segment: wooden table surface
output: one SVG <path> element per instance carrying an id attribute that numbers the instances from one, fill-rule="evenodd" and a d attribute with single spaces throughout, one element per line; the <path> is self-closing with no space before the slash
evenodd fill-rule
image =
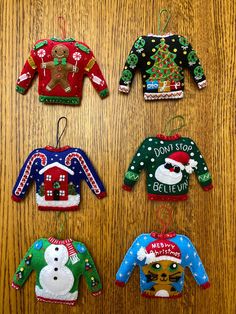
<path id="1" fill-rule="evenodd" d="M 235 198 L 235 173 L 236 169 L 234 140 L 235 130 L 234 102 L 235 98 L 235 26 L 234 22 L 235 8 L 232 1 L 196 0 L 192 1 L 110 0 L 53 1 L 31 0 L 1 0 L 0 16 L 1 48 L 1 129 L 0 164 L 1 170 L 0 211 L 0 311 L 5 314 L 12 313 L 105 313 L 217 313 L 231 314 L 235 312 L 235 209 L 233 205 Z M 184 297 L 178 300 L 145 299 L 140 296 L 138 270 L 135 270 L 127 286 L 122 289 L 115 286 L 115 275 L 126 251 L 136 236 L 142 233 L 160 229 L 157 218 L 157 210 L 163 204 L 147 201 L 144 174 L 132 194 L 121 190 L 123 175 L 137 147 L 144 138 L 162 132 L 167 119 L 178 114 L 185 115 L 187 125 L 181 133 L 194 139 L 206 158 L 213 175 L 214 190 L 207 193 L 202 191 L 194 176 L 191 181 L 191 196 L 188 201 L 173 204 L 175 211 L 173 229 L 190 237 L 199 252 L 210 278 L 212 288 L 203 290 L 197 286 L 189 271 L 186 277 Z M 56 213 L 37 211 L 33 186 L 24 202 L 18 204 L 11 201 L 11 190 L 19 170 L 29 152 L 35 148 L 55 144 L 56 122 L 61 115 L 68 117 L 68 128 L 61 144 L 83 148 L 91 158 L 106 186 L 108 197 L 100 201 L 95 198 L 86 185 L 82 186 L 82 201 L 80 211 L 67 213 L 63 237 L 71 237 L 86 243 L 95 260 L 104 285 L 103 295 L 97 298 L 90 295 L 83 279 L 80 286 L 81 291 L 79 303 L 74 307 L 36 302 L 34 292 L 35 275 L 31 276 L 21 291 L 16 291 L 10 287 L 11 280 L 18 263 L 32 243 L 39 237 L 57 236 L 64 215 L 57 220 Z M 118 93 L 117 88 L 122 67 L 132 44 L 138 35 L 157 32 L 157 12 L 163 7 L 169 8 L 173 14 L 168 30 L 187 36 L 199 55 L 208 78 L 208 87 L 200 92 L 186 72 L 186 93 L 184 100 L 147 102 L 143 101 L 140 74 L 136 76 L 131 92 L 128 96 Z M 92 48 L 110 87 L 110 96 L 103 101 L 99 98 L 89 81 L 85 81 L 81 106 L 45 105 L 38 103 L 37 80 L 27 95 L 23 96 L 15 92 L 15 82 L 34 42 L 38 39 L 61 35 L 57 20 L 58 15 L 63 15 L 67 22 L 67 36 L 84 41 Z"/>

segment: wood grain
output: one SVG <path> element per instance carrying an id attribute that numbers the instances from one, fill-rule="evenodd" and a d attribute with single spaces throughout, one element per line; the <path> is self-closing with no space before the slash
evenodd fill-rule
<path id="1" fill-rule="evenodd" d="M 235 10 L 234 1 L 194 0 L 173 1 L 127 0 L 83 0 L 79 1 L 65 0 L 21 0 L 0 0 L 1 65 L 0 69 L 1 91 L 1 128 L 0 163 L 1 171 L 0 206 L 0 262 L 0 312 L 5 313 L 86 313 L 221 313 L 228 314 L 235 313 L 235 177 L 236 166 L 235 157 L 235 114 L 234 110 L 235 90 Z M 161 204 L 147 202 L 144 175 L 132 194 L 121 191 L 123 175 L 136 148 L 145 137 L 163 131 L 166 119 L 179 113 L 186 117 L 187 125 L 182 134 L 194 138 L 204 154 L 213 173 L 214 191 L 207 193 L 203 192 L 196 181 L 192 178 L 191 198 L 186 202 L 176 204 L 174 226 L 177 232 L 187 234 L 196 246 L 208 272 L 212 286 L 209 290 L 204 291 L 197 287 L 189 272 L 187 273 L 184 298 L 176 301 L 143 299 L 139 293 L 139 278 L 137 269 L 124 289 L 114 286 L 115 274 L 126 251 L 136 236 L 143 232 L 158 230 L 159 226 L 156 217 L 156 210 Z M 55 144 L 56 120 L 64 114 L 70 123 L 61 144 L 83 147 L 95 164 L 107 188 L 108 198 L 98 201 L 84 184 L 82 190 L 83 198 L 80 211 L 67 214 L 63 237 L 71 237 L 84 241 L 92 252 L 103 281 L 104 293 L 97 299 L 90 295 L 82 279 L 80 301 L 74 309 L 61 305 L 37 303 L 34 294 L 34 274 L 19 293 L 10 288 L 11 279 L 19 261 L 36 238 L 56 235 L 62 218 L 57 222 L 55 213 L 37 211 L 33 187 L 24 202 L 16 204 L 11 201 L 11 190 L 19 170 L 28 153 L 36 147 Z M 168 29 L 187 36 L 197 51 L 205 68 L 209 85 L 204 91 L 198 91 L 188 74 L 186 78 L 186 96 L 180 101 L 144 102 L 141 89 L 141 77 L 137 75 L 129 96 L 118 94 L 117 89 L 120 72 L 132 43 L 138 35 L 157 32 L 157 14 L 161 7 L 171 8 L 172 20 Z M 56 105 L 43 105 L 38 102 L 37 81 L 25 97 L 15 93 L 15 81 L 33 44 L 37 39 L 60 35 L 56 16 L 65 15 L 68 35 L 84 41 L 92 48 L 110 87 L 110 96 L 102 102 L 88 80 L 85 81 L 84 94 L 81 106 L 75 107 Z"/>

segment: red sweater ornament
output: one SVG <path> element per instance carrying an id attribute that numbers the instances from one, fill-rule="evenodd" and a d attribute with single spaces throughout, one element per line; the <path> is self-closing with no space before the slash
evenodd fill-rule
<path id="1" fill-rule="evenodd" d="M 72 38 L 61 39 L 56 38 L 42 39 L 36 42 L 29 56 L 17 81 L 16 89 L 18 93 L 25 94 L 28 89 L 37 71 L 40 79 L 38 88 L 39 96 L 39 100 L 44 103 L 54 103 L 75 105 L 79 104 L 82 96 L 82 89 L 84 76 L 88 76 L 93 86 L 102 98 L 106 97 L 108 94 L 108 90 L 106 82 L 94 56 L 92 51 L 87 45 Z"/>

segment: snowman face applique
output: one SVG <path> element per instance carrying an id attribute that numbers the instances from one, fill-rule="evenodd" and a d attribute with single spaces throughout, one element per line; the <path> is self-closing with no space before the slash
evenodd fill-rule
<path id="1" fill-rule="evenodd" d="M 39 275 L 39 281 L 42 288 L 45 292 L 49 292 L 53 295 L 62 296 L 68 294 L 72 288 L 74 283 L 74 277 L 72 271 L 66 266 L 65 266 L 69 258 L 67 248 L 63 245 L 56 245 L 52 244 L 45 250 L 45 254 L 44 256 L 45 260 L 48 265 L 43 268 L 42 269 Z"/>
<path id="2" fill-rule="evenodd" d="M 178 165 L 173 165 L 172 163 L 168 162 L 165 163 L 157 168 L 155 174 L 155 178 L 160 182 L 165 184 L 172 185 L 179 183 L 182 180 L 183 176 L 181 169 Z"/>

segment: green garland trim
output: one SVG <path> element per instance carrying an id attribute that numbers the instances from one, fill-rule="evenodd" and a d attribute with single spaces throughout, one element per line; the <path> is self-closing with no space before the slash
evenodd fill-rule
<path id="1" fill-rule="evenodd" d="M 208 172 L 204 174 L 198 176 L 199 181 L 204 183 L 205 182 L 209 181 L 210 179 L 211 181 L 211 174 Z"/>
<path id="2" fill-rule="evenodd" d="M 64 39 L 53 37 L 49 39 L 53 40 L 51 41 L 64 42 L 73 42 L 76 40 L 73 38 L 66 38 Z"/>
<path id="3" fill-rule="evenodd" d="M 84 45 L 79 43 L 76 43 L 75 46 L 81 50 L 87 53 L 88 55 L 90 53 L 90 49 Z"/>
<path id="4" fill-rule="evenodd" d="M 109 92 L 109 91 L 107 88 L 99 92 L 100 97 L 104 98 L 104 97 L 108 96 Z"/>
<path id="5" fill-rule="evenodd" d="M 16 91 L 21 94 L 24 94 L 26 90 L 26 89 L 18 85 L 16 85 Z"/>
<path id="6" fill-rule="evenodd" d="M 39 101 L 45 103 L 65 104 L 70 104 L 75 105 L 80 104 L 80 98 L 76 97 L 68 97 L 50 96 L 46 96 L 40 95 L 39 97 Z"/>
<path id="7" fill-rule="evenodd" d="M 127 171 L 125 175 L 125 178 L 131 181 L 134 181 L 135 182 L 139 180 L 139 174 L 136 173 L 131 171 Z"/>
<path id="8" fill-rule="evenodd" d="M 33 49 L 35 50 L 39 49 L 39 48 L 44 46 L 47 45 L 48 41 L 47 43 L 47 40 L 43 40 L 45 41 L 41 41 L 36 44 Z"/>

